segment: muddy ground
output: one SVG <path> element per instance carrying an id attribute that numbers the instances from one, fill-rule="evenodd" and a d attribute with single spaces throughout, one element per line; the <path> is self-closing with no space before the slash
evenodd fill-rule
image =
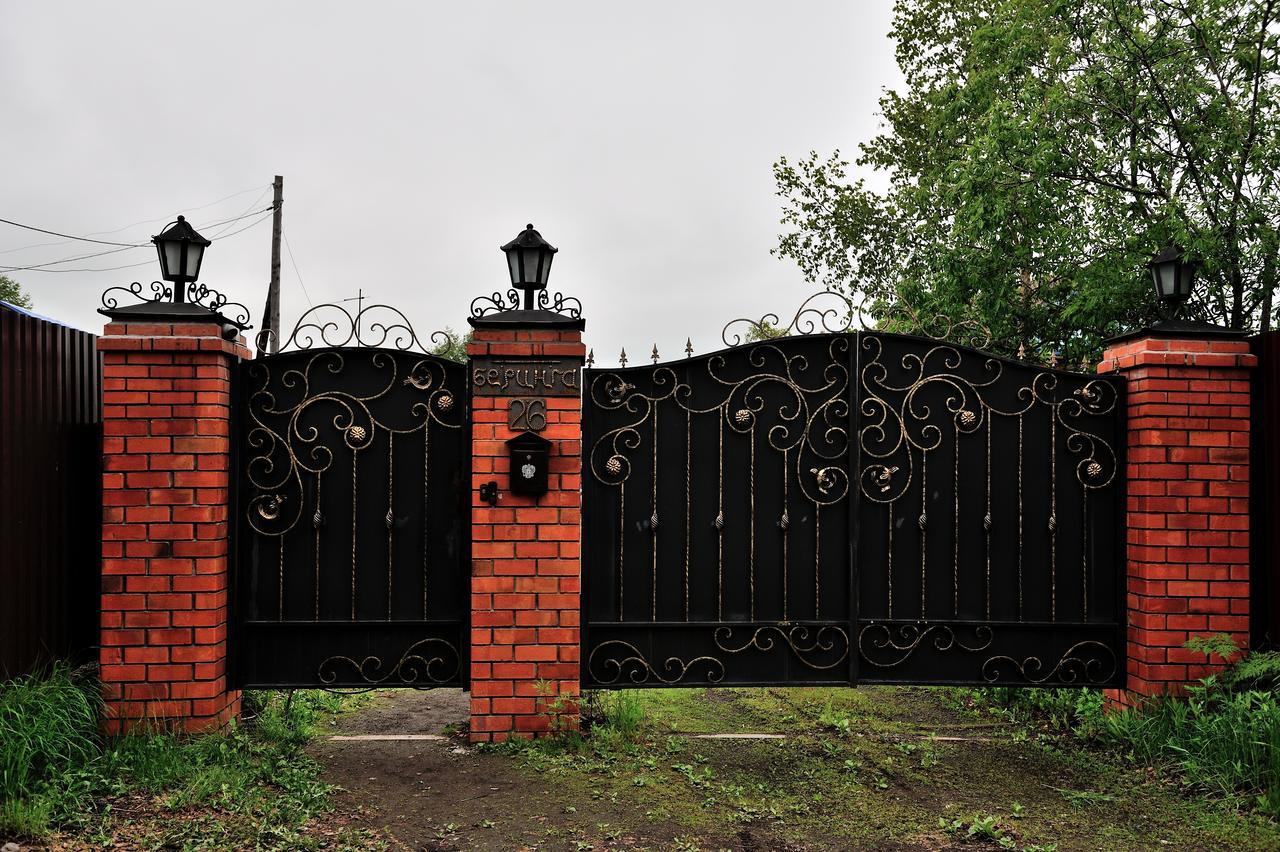
<path id="1" fill-rule="evenodd" d="M 364 708 L 338 720 L 338 735 L 440 735 L 439 740 L 318 740 L 311 748 L 325 779 L 344 788 L 336 797 L 337 813 L 354 814 L 394 849 L 572 850 L 605 849 L 747 850 L 942 849 L 1280 849 L 1280 831 L 1274 823 L 1180 789 L 1173 783 L 1056 736 L 1039 737 L 943 690 L 873 687 L 856 689 L 742 689 L 641 691 L 612 696 L 614 716 L 644 716 L 638 731 L 625 737 L 609 731 L 580 741 L 520 748 L 474 748 L 458 733 L 467 714 L 466 696 L 459 691 L 385 692 Z M 781 733 L 782 739 L 705 739 L 700 734 Z"/>

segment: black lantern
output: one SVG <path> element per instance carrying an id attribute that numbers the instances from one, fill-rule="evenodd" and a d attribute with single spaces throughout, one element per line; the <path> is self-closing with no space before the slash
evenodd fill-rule
<path id="1" fill-rule="evenodd" d="M 1194 284 L 1195 266 L 1176 246 L 1170 245 L 1161 250 L 1149 263 L 1153 282 L 1159 305 L 1175 315 L 1179 312 L 1183 304 L 1190 298 Z"/>
<path id="2" fill-rule="evenodd" d="M 507 258 L 511 283 L 513 287 L 524 292 L 523 308 L 531 311 L 534 307 L 534 292 L 546 289 L 553 257 L 558 250 L 545 241 L 532 225 L 528 224 L 525 229 L 514 239 L 501 247 Z"/>
<path id="3" fill-rule="evenodd" d="M 173 283 L 173 301 L 178 304 L 185 301 L 186 285 L 198 279 L 204 249 L 212 242 L 199 234 L 186 221 L 184 216 L 179 215 L 162 233 L 152 238 L 152 242 L 156 245 L 162 272 L 162 278 Z"/>

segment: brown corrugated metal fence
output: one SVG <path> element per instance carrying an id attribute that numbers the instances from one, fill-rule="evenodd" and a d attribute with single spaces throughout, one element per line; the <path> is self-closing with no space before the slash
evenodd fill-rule
<path id="1" fill-rule="evenodd" d="M 0 678 L 18 675 L 56 659 L 76 659 L 96 642 L 98 616 L 101 503 L 101 449 L 100 367 L 95 335 L 32 316 L 0 303 Z"/>

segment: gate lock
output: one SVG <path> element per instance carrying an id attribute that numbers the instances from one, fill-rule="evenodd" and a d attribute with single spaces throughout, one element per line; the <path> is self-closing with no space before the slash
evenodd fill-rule
<path id="1" fill-rule="evenodd" d="M 518 494 L 540 495 L 547 491 L 551 442 L 532 431 L 527 431 L 507 441 L 510 460 L 510 492 Z"/>

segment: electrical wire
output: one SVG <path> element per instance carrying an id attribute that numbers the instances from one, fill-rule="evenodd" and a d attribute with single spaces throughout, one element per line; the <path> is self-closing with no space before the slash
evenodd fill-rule
<path id="1" fill-rule="evenodd" d="M 39 266 L 15 268 L 8 268 L 0 267 L 0 271 L 8 272 L 13 271 L 30 271 L 47 273 L 78 272 L 102 272 L 133 268 L 149 265 L 155 261 L 148 261 L 135 264 L 105 268 L 94 268 L 50 269 L 41 267 L 55 264 L 68 262 L 74 259 L 70 258 Z M 267 208 L 264 215 L 245 226 L 230 233 L 222 235 L 223 240 L 243 232 L 266 220 L 274 208 Z M 135 247 L 129 246 L 123 248 L 99 254 L 109 254 Z M 89 255 L 83 257 L 101 256 L 99 255 Z"/>
<path id="2" fill-rule="evenodd" d="M 5 272 L 32 271 L 64 271 L 44 269 L 47 267 L 125 251 L 138 248 L 151 248 L 151 242 L 133 245 L 117 244 L 123 247 L 102 252 L 65 258 L 59 260 L 26 266 L 0 266 L 0 271 Z M 269 213 L 274 210 L 274 206 L 270 206 L 235 217 L 206 225 L 199 226 L 205 228 L 219 227 L 225 225 L 229 226 L 234 223 L 258 214 Z M 220 239 L 231 236 L 256 224 L 258 220 L 245 227 L 229 234 L 226 229 L 214 236 Z"/>
<path id="3" fill-rule="evenodd" d="M 141 225 L 170 220 L 173 216 L 163 216 L 156 218 L 138 221 L 112 230 L 93 232 L 84 235 L 90 237 L 109 235 L 118 233 Z M 262 189 L 256 185 L 255 186 L 233 193 L 217 200 L 195 207 L 181 208 L 190 212 L 194 212 L 212 207 L 232 199 Z M 76 240 L 60 240 L 0 250 L 0 254 L 5 254 L 17 252 L 32 248 L 62 245 Z"/>
<path id="4" fill-rule="evenodd" d="M 281 235 L 296 276 L 304 292 L 304 294 L 310 306 L 314 308 L 314 303 L 309 294 L 297 265 L 286 233 L 283 227 L 281 229 Z"/>
<path id="5" fill-rule="evenodd" d="M 273 187 L 270 186 L 265 189 L 260 194 L 245 210 L 238 219 L 249 215 L 253 215 L 250 211 L 257 207 L 258 204 Z M 225 231 L 213 235 L 211 239 L 220 237 Z M 219 225 L 212 225 L 210 226 L 201 226 L 206 228 L 217 227 Z M 233 222 L 237 220 L 228 220 Z M 274 209 L 273 207 L 267 209 Z"/>
<path id="6" fill-rule="evenodd" d="M 118 242 L 97 240 L 86 237 L 70 235 L 29 225 L 14 221 L 0 218 L 0 223 L 6 224 L 16 227 L 37 232 L 65 238 L 71 241 L 79 241 L 104 245 L 121 246 L 129 248 L 138 247 L 143 244 L 127 244 Z"/>

